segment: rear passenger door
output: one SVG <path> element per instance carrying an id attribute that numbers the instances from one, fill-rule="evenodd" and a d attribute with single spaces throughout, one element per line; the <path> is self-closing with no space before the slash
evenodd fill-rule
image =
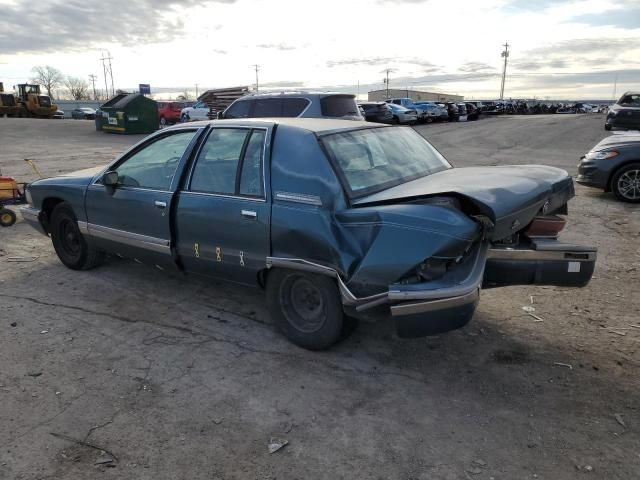
<path id="1" fill-rule="evenodd" d="M 257 272 L 266 267 L 266 259 L 270 251 L 269 229 L 270 221 L 270 209 L 266 199 L 265 154 L 270 136 L 270 128 L 217 127 L 212 129 L 200 149 L 183 188 L 179 193 L 176 219 L 177 252 L 186 270 L 193 272 L 252 285 L 257 282 Z"/>

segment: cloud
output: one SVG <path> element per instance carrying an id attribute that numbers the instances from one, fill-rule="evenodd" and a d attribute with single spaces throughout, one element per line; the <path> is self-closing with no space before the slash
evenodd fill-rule
<path id="1" fill-rule="evenodd" d="M 613 26 L 625 29 L 640 29 L 640 8 L 635 8 L 607 11 L 596 14 L 586 14 L 577 16 L 570 19 L 568 23 L 582 23 L 594 26 Z"/>
<path id="2" fill-rule="evenodd" d="M 467 62 L 457 69 L 462 72 L 468 73 L 485 72 L 490 72 L 495 71 L 494 67 L 488 64 L 480 62 Z"/>
<path id="3" fill-rule="evenodd" d="M 271 43 L 272 44 L 260 44 L 256 45 L 257 48 L 268 49 L 274 49 L 278 50 L 283 51 L 295 50 L 297 47 L 290 45 L 289 45 L 282 43 L 275 44 Z"/>
<path id="4" fill-rule="evenodd" d="M 554 68 L 559 69 L 566 68 L 570 65 L 567 61 L 559 59 L 554 60 L 544 61 L 522 60 L 517 60 L 510 63 L 511 67 L 517 70 L 524 71 L 534 71 L 539 70 L 545 68 Z"/>
<path id="5" fill-rule="evenodd" d="M 558 55 L 564 57 L 571 55 L 574 59 L 577 56 L 588 56 L 594 54 L 600 54 L 617 55 L 631 49 L 640 48 L 640 37 L 638 38 L 587 38 L 566 40 L 550 44 L 527 51 L 526 53 L 530 55 Z"/>
<path id="6" fill-rule="evenodd" d="M 177 13 L 180 9 L 213 4 L 232 4 L 237 0 L 108 0 L 49 0 L 45 2 L 38 2 L 36 7 L 32 1 L 18 0 L 17 2 L 2 6 L 0 17 L 0 42 L 3 54 L 72 51 L 84 50 L 91 45 L 114 42 L 127 46 L 171 41 L 182 36 L 185 30 L 184 23 Z M 164 12 L 172 12 L 171 16 L 158 14 Z"/>
<path id="7" fill-rule="evenodd" d="M 379 66 L 386 65 L 393 62 L 395 60 L 390 57 L 373 57 L 369 58 L 354 58 L 339 60 L 327 61 L 326 64 L 329 68 L 344 66 Z"/>

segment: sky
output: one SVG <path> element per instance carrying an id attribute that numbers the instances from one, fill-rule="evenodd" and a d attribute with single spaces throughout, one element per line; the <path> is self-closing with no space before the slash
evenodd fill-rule
<path id="1" fill-rule="evenodd" d="M 89 74 L 98 75 L 98 87 L 104 88 L 101 54 L 107 51 L 111 54 L 115 88 L 132 89 L 142 82 L 151 84 L 152 92 L 166 92 L 225 87 L 255 84 L 254 64 L 258 64 L 260 90 L 317 89 L 359 93 L 363 98 L 368 90 L 384 88 L 385 69 L 389 69 L 389 87 L 461 94 L 468 99 L 499 98 L 503 43 L 511 45 L 505 89 L 505 98 L 573 99 L 608 99 L 630 89 L 640 90 L 640 0 L 169 0 L 0 0 L 0 79 L 7 87 L 30 79 L 33 66 L 50 64 L 68 75 L 87 79 Z"/>

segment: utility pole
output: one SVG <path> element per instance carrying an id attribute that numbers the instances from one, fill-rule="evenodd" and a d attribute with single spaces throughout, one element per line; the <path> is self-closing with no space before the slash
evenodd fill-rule
<path id="1" fill-rule="evenodd" d="M 93 99 L 96 100 L 97 100 L 97 96 L 96 92 L 95 83 L 97 79 L 97 77 L 95 74 L 91 74 L 90 73 L 89 78 L 92 84 L 93 94 Z"/>
<path id="2" fill-rule="evenodd" d="M 500 93 L 500 100 L 504 100 L 504 91 L 506 75 L 507 64 L 509 55 L 509 45 L 507 41 L 503 46 L 506 48 L 502 51 L 501 55 L 504 59 L 504 63 L 502 77 Z"/>
<path id="3" fill-rule="evenodd" d="M 105 52 L 102 52 L 102 56 L 100 60 L 102 61 L 103 65 L 103 70 L 105 85 L 105 90 L 108 97 L 109 94 L 109 90 L 107 82 L 107 75 L 109 75 L 111 83 L 111 95 L 114 96 L 115 94 L 113 79 L 112 66 L 111 61 L 113 58 L 107 50 L 105 58 Z"/>
<path id="4" fill-rule="evenodd" d="M 388 100 L 389 98 L 389 73 L 393 70 L 388 68 L 386 70 L 385 68 L 386 76 L 386 77 L 384 81 L 386 85 L 386 98 L 384 99 Z"/>
<path id="5" fill-rule="evenodd" d="M 617 80 L 618 76 L 619 75 L 615 74 L 614 79 L 613 97 L 613 102 L 616 102 Z"/>
<path id="6" fill-rule="evenodd" d="M 256 64 L 251 65 L 255 68 L 256 86 L 256 93 L 260 92 L 259 91 L 259 85 L 258 74 L 260 65 Z"/>
<path id="7" fill-rule="evenodd" d="M 200 84 L 196 83 L 195 84 L 195 96 L 197 101 L 198 95 L 198 85 Z"/>

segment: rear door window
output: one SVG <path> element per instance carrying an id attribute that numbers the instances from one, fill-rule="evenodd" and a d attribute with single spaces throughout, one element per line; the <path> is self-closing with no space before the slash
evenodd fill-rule
<path id="1" fill-rule="evenodd" d="M 261 99 L 256 99 L 254 102 L 254 110 L 252 116 L 256 118 L 273 117 L 278 117 L 282 116 L 282 99 L 278 98 L 263 98 Z"/>
<path id="2" fill-rule="evenodd" d="M 298 117 L 306 108 L 309 104 L 309 100 L 302 98 L 283 98 L 282 101 L 282 117 Z"/>

